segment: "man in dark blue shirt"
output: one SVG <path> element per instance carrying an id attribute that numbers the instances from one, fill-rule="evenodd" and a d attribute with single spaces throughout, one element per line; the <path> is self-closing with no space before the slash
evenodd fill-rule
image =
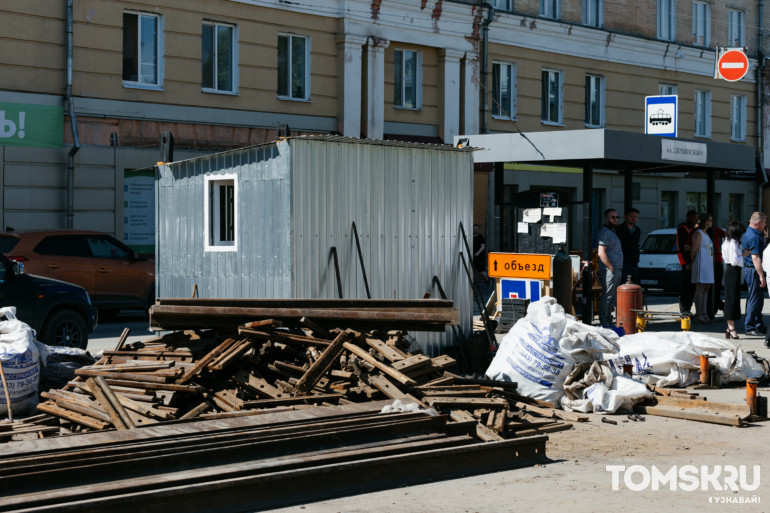
<path id="1" fill-rule="evenodd" d="M 762 289 L 766 287 L 766 281 L 762 265 L 762 256 L 765 246 L 763 234 L 766 224 L 767 215 L 761 212 L 754 212 L 751 217 L 749 227 L 741 239 L 741 249 L 749 251 L 749 255 L 744 257 L 744 266 L 743 271 L 748 290 L 748 295 L 746 303 L 745 324 L 745 334 L 755 336 L 764 336 L 767 332 L 762 317 L 762 312 L 764 300 L 764 293 Z"/>
<path id="2" fill-rule="evenodd" d="M 621 283 L 626 283 L 627 277 L 631 275 L 631 281 L 636 284 L 639 284 L 639 271 L 638 266 L 640 255 L 640 239 L 641 231 L 636 224 L 638 222 L 639 212 L 636 208 L 631 207 L 626 209 L 624 222 L 615 229 L 615 233 L 620 240 L 623 254 L 623 265 L 622 270 Z"/>

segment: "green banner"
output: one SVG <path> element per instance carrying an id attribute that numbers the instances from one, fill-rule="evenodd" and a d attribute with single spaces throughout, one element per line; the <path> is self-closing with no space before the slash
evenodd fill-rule
<path id="1" fill-rule="evenodd" d="M 55 106 L 7 103 L 0 103 L 0 145 L 60 148 L 63 143 L 63 128 L 64 114 L 62 106 Z"/>

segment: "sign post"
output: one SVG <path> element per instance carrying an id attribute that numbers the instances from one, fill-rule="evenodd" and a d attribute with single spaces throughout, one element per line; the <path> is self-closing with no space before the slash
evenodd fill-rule
<path id="1" fill-rule="evenodd" d="M 717 47 L 717 59 L 715 73 L 715 78 L 720 78 L 732 82 L 741 80 L 746 74 L 749 68 L 749 62 L 747 57 L 742 48 L 725 48 Z"/>
<path id="2" fill-rule="evenodd" d="M 678 97 L 675 95 L 665 95 L 661 96 L 651 96 L 645 97 L 645 134 L 658 135 L 668 137 L 677 137 L 677 130 L 678 126 L 677 113 Z"/>

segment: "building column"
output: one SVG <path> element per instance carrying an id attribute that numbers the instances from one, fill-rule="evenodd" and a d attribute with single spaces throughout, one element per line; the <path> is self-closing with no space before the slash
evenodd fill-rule
<path id="1" fill-rule="evenodd" d="M 480 117 L 479 106 L 480 92 L 479 88 L 480 70 L 478 55 L 474 53 L 469 52 L 465 54 L 464 63 L 464 125 L 462 129 L 462 134 L 478 134 Z"/>
<path id="2" fill-rule="evenodd" d="M 337 94 L 337 106 L 338 128 L 339 133 L 344 136 L 357 138 L 361 137 L 362 109 L 362 63 L 363 45 L 367 43 L 367 38 L 346 35 L 337 38 L 338 59 L 337 72 L 338 79 Z"/>
<path id="3" fill-rule="evenodd" d="M 366 104 L 366 137 L 370 139 L 382 139 L 384 135 L 384 90 L 385 86 L 384 67 L 384 53 L 389 44 L 388 40 L 380 39 L 373 37 L 369 37 L 367 48 L 367 80 L 366 89 L 367 93 Z"/>
<path id="4" fill-rule="evenodd" d="M 453 137 L 460 134 L 460 73 L 460 60 L 463 56 L 464 52 L 449 49 L 439 50 L 439 75 L 442 79 L 440 83 L 441 92 L 440 96 L 443 100 L 443 108 L 441 112 L 439 128 L 439 136 L 445 144 L 453 144 Z"/>

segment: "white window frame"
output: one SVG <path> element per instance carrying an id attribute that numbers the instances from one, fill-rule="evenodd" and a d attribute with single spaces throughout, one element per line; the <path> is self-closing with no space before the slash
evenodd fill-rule
<path id="1" fill-rule="evenodd" d="M 731 140 L 738 142 L 746 142 L 746 131 L 747 97 L 744 95 L 731 95 Z"/>
<path id="2" fill-rule="evenodd" d="M 139 62 L 137 71 L 138 81 L 122 80 L 122 87 L 153 90 L 163 90 L 164 70 L 164 40 L 163 36 L 164 30 L 164 18 L 162 15 L 136 11 L 127 10 L 122 13 L 137 16 L 137 48 L 136 50 Z M 147 83 L 141 81 L 141 24 L 142 17 L 151 17 L 157 19 L 156 48 L 156 54 L 155 59 L 157 75 L 156 79 L 157 83 Z M 125 49 L 121 49 L 121 59 L 123 59 Z M 124 32 L 126 27 L 121 27 Z"/>
<path id="3" fill-rule="evenodd" d="M 204 252 L 233 252 L 238 250 L 238 231 L 239 227 L 238 210 L 238 178 L 236 174 L 223 174 L 219 175 L 204 175 Z M 219 200 L 219 194 L 211 194 L 212 187 L 226 186 L 233 185 L 233 222 L 234 228 L 232 241 L 222 240 L 219 225 L 221 206 Z"/>
<path id="4" fill-rule="evenodd" d="M 513 10 L 513 0 L 491 0 L 491 5 L 497 10 L 505 11 L 509 11 L 509 12 Z"/>
<path id="5" fill-rule="evenodd" d="M 300 98 L 291 96 L 292 86 L 291 81 L 288 87 L 289 95 L 282 95 L 277 91 L 278 95 L 278 99 L 290 101 L 311 101 L 311 38 L 308 36 L 290 33 L 278 33 L 279 38 L 284 37 L 289 38 L 289 43 L 288 47 L 289 55 L 287 56 L 288 68 L 288 75 L 290 80 L 292 75 L 291 71 L 292 61 L 292 49 L 291 38 L 301 38 L 305 40 L 304 64 L 305 64 L 304 82 L 305 90 L 305 97 Z M 278 57 L 279 47 L 276 50 L 276 57 Z M 276 70 L 277 73 L 277 65 Z"/>
<path id="6" fill-rule="evenodd" d="M 728 9 L 728 46 L 735 47 L 744 47 L 746 42 L 745 37 L 745 12 L 740 10 L 732 9 Z"/>
<path id="7" fill-rule="evenodd" d="M 678 86 L 674 84 L 663 83 L 659 83 L 659 95 L 663 96 L 676 95 L 678 94 Z"/>
<path id="8" fill-rule="evenodd" d="M 553 19 L 560 19 L 561 0 L 540 0 L 540 7 L 539 12 L 540 16 Z"/>
<path id="9" fill-rule="evenodd" d="M 541 123 L 548 125 L 563 126 L 564 96 L 564 71 L 546 68 L 543 68 L 541 74 Z M 553 121 L 549 119 L 550 92 L 551 74 L 557 74 L 558 78 L 558 92 L 557 121 Z M 544 72 L 549 74 L 547 95 L 542 93 L 545 88 L 542 82 L 542 76 Z"/>
<path id="10" fill-rule="evenodd" d="M 214 71 L 214 79 L 215 87 L 211 88 L 202 86 L 201 88 L 203 92 L 210 93 L 237 95 L 239 87 L 239 74 L 238 35 L 238 26 L 230 24 L 211 21 L 203 21 L 201 26 L 212 26 L 214 30 L 213 53 L 214 61 L 213 65 Z M 219 27 L 226 27 L 232 29 L 231 48 L 231 72 L 232 90 L 220 89 L 216 83 L 218 75 L 218 41 L 217 32 Z M 201 33 L 203 38 L 203 31 Z M 203 75 L 201 79 L 203 82 Z M 201 65 L 203 64 L 201 59 Z"/>
<path id="11" fill-rule="evenodd" d="M 404 110 L 422 110 L 423 68 L 423 55 L 421 51 L 410 49 L 394 48 L 394 63 L 400 53 L 401 63 L 400 69 L 402 70 L 401 76 L 396 76 L 396 69 L 394 64 L 394 88 L 400 87 L 401 93 L 401 104 L 396 104 L 396 98 L 394 93 L 393 104 L 395 109 Z M 403 105 L 405 94 L 405 83 L 403 79 L 404 61 L 407 52 L 414 54 L 416 63 L 415 90 L 415 107 L 407 107 Z"/>
<path id="12" fill-rule="evenodd" d="M 515 63 L 501 62 L 493 61 L 493 84 L 491 112 L 494 119 L 516 120 L 517 96 L 517 72 Z M 504 104 L 501 99 L 502 83 L 494 83 L 494 76 L 500 82 L 504 77 L 503 72 L 505 72 L 505 77 L 509 82 L 509 93 L 510 97 L 508 103 Z M 495 98 L 495 89 L 497 89 L 498 94 Z M 494 72 L 497 68 L 497 73 Z"/>
<path id="13" fill-rule="evenodd" d="M 585 105 L 585 126 L 588 128 L 600 128 L 605 126 L 605 90 L 606 78 L 599 75 L 586 74 Z M 593 101 L 593 96 L 594 86 L 598 87 L 599 100 L 599 117 L 598 124 L 589 122 L 590 103 Z"/>
<path id="14" fill-rule="evenodd" d="M 604 0 L 583 0 L 583 25 L 599 28 L 603 28 Z"/>
<path id="15" fill-rule="evenodd" d="M 712 128 L 712 105 L 711 107 L 712 92 L 707 90 L 697 90 L 696 88 L 694 98 L 694 136 L 701 138 L 711 138 Z M 706 118 L 701 120 L 701 117 Z"/>
<path id="16" fill-rule="evenodd" d="M 709 47 L 710 45 L 711 17 L 711 5 L 702 1 L 693 1 L 692 9 L 693 31 L 693 43 L 698 46 Z"/>
<path id="17" fill-rule="evenodd" d="M 657 0 L 657 33 L 658 39 L 669 41 L 674 41 L 676 37 L 676 0 Z"/>

